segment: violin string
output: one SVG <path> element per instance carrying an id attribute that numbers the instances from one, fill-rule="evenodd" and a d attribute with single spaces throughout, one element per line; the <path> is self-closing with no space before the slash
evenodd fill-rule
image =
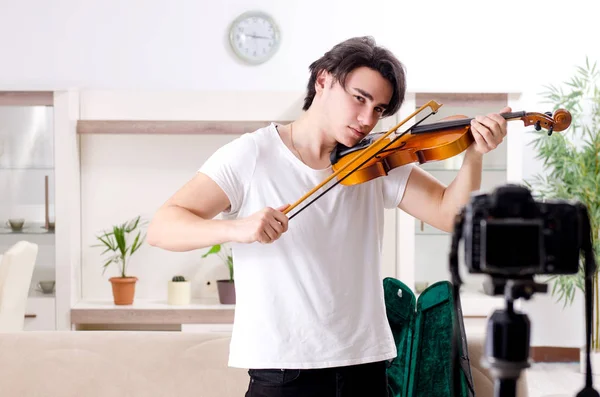
<path id="1" fill-rule="evenodd" d="M 426 116 L 422 119 L 414 124 L 410 128 L 398 135 L 382 148 L 353 169 L 347 174 L 342 178 L 338 180 L 332 185 L 309 202 L 295 213 L 289 217 L 289 220 L 293 219 L 297 215 L 325 194 L 344 180 L 374 157 L 382 153 L 387 147 L 406 134 L 425 120 L 437 112 L 432 112 Z"/>

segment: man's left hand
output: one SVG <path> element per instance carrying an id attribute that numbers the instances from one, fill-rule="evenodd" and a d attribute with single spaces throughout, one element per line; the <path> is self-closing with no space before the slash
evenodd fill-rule
<path id="1" fill-rule="evenodd" d="M 506 107 L 498 113 L 492 113 L 485 116 L 476 116 L 471 122 L 471 130 L 475 141 L 471 148 L 481 154 L 487 153 L 496 148 L 503 140 L 507 133 L 507 121 L 499 114 L 511 112 L 511 107 Z"/>

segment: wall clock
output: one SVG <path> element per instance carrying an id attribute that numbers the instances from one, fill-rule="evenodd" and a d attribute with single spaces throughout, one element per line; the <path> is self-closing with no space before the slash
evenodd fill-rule
<path id="1" fill-rule="evenodd" d="M 231 24 L 229 32 L 229 37 L 230 43 L 235 54 L 246 63 L 253 64 L 260 64 L 271 58 L 278 50 L 280 43 L 280 31 L 275 21 L 268 14 L 258 11 L 249 11 L 238 16 Z"/>

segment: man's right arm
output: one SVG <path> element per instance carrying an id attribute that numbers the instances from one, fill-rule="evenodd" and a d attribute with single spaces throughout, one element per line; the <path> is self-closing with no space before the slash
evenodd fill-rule
<path id="1" fill-rule="evenodd" d="M 147 236 L 147 242 L 151 245 L 171 251 L 189 251 L 232 241 L 248 243 L 256 241 L 263 243 L 269 243 L 276 240 L 281 234 L 287 230 L 287 216 L 281 212 L 284 207 L 278 209 L 266 208 L 246 218 L 231 220 L 212 219 L 230 207 L 230 202 L 226 194 L 213 180 L 203 173 L 199 172 L 160 207 L 150 223 Z"/>

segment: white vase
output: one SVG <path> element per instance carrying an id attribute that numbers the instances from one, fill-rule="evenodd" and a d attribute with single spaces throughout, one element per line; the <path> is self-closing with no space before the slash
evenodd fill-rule
<path id="1" fill-rule="evenodd" d="M 591 351 L 590 354 L 590 358 L 592 369 L 592 375 L 600 375 L 600 352 L 596 351 L 597 352 Z M 580 372 L 585 375 L 586 369 L 586 349 L 582 348 L 580 351 Z"/>
<path id="2" fill-rule="evenodd" d="M 190 281 L 179 281 L 177 282 L 173 281 L 169 281 L 168 288 L 168 304 L 173 305 L 185 305 L 190 303 L 191 299 L 191 285 Z"/>

